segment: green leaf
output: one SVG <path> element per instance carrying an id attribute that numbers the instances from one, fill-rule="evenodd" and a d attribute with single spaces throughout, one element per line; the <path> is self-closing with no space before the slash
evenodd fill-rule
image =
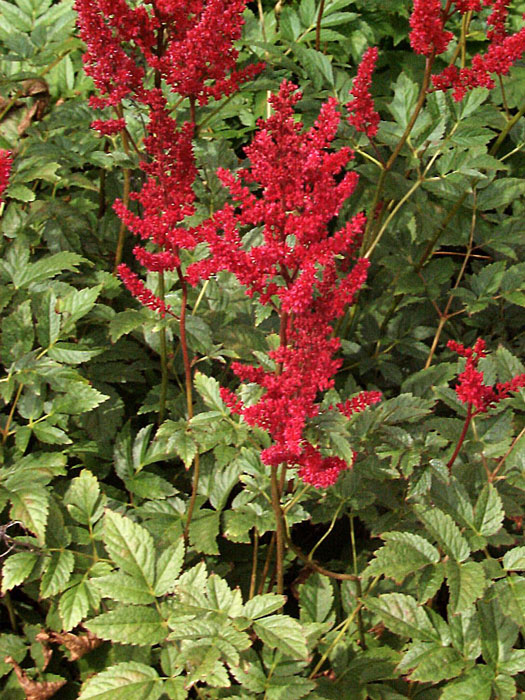
<path id="1" fill-rule="evenodd" d="M 172 544 L 166 549 L 162 553 L 158 558 L 156 564 L 155 596 L 163 596 L 172 592 L 183 566 L 185 548 L 184 547 L 184 540 L 181 538 L 176 544 Z"/>
<path id="2" fill-rule="evenodd" d="M 19 305 L 17 309 L 3 319 L 2 324 L 1 349 L 1 355 L 3 364 L 7 367 L 21 356 L 27 353 L 32 349 L 34 340 L 34 331 L 30 299 Z"/>
<path id="3" fill-rule="evenodd" d="M 146 529 L 124 516 L 107 509 L 104 519 L 103 541 L 108 552 L 117 565 L 126 573 L 144 583 L 147 589 L 152 590 L 155 582 L 155 551 L 152 537 Z"/>
<path id="4" fill-rule="evenodd" d="M 418 90 L 418 85 L 408 77 L 405 72 L 401 71 L 394 87 L 394 97 L 388 106 L 388 108 L 396 121 L 404 130 L 408 124 L 417 100 Z"/>
<path id="5" fill-rule="evenodd" d="M 438 683 L 444 680 L 456 677 L 461 674 L 465 666 L 465 662 L 457 650 L 434 643 L 417 642 L 411 646 L 397 667 L 397 671 L 403 674 L 412 670 L 410 677 L 411 681 Z"/>
<path id="6" fill-rule="evenodd" d="M 294 659 L 306 659 L 308 652 L 303 628 L 296 620 L 285 615 L 272 615 L 255 621 L 253 626 L 255 632 L 260 639 L 271 648 L 277 649 L 284 654 Z"/>
<path id="7" fill-rule="evenodd" d="M 446 573 L 450 594 L 449 604 L 453 614 L 467 610 L 477 599 L 481 598 L 485 588 L 486 583 L 485 574 L 482 565 L 476 562 L 468 562 L 461 564 L 453 560 L 449 560 L 446 565 Z"/>
<path id="8" fill-rule="evenodd" d="M 39 554 L 35 552 L 24 551 L 10 555 L 4 563 L 2 569 L 2 576 L 1 589 L 3 593 L 23 583 L 31 574 L 39 558 Z"/>
<path id="9" fill-rule="evenodd" d="M 207 376 L 200 372 L 196 372 L 194 380 L 195 387 L 197 391 L 203 399 L 205 404 L 212 409 L 225 413 L 225 407 L 219 392 L 220 386 L 218 381 L 212 377 Z"/>
<path id="10" fill-rule="evenodd" d="M 250 619 L 254 619 L 268 615 L 283 607 L 283 606 L 286 601 L 285 596 L 269 593 L 257 595 L 246 603 L 244 607 L 244 615 Z"/>
<path id="11" fill-rule="evenodd" d="M 486 484 L 481 491 L 477 500 L 474 511 L 474 524 L 477 531 L 480 535 L 485 536 L 492 535 L 499 531 L 503 523 L 504 513 L 503 505 L 500 497 L 495 487 L 491 484 Z"/>
<path id="12" fill-rule="evenodd" d="M 68 550 L 52 552 L 44 574 L 42 576 L 40 588 L 40 596 L 44 598 L 55 595 L 63 591 L 70 579 L 74 566 L 74 556 L 72 552 Z"/>
<path id="13" fill-rule="evenodd" d="M 492 683 L 493 673 L 489 667 L 481 665 L 477 665 L 462 676 L 456 681 L 451 682 L 445 686 L 440 696 L 440 700 L 489 700 L 492 698 Z"/>
<path id="14" fill-rule="evenodd" d="M 34 435 L 42 442 L 49 444 L 70 444 L 73 442 L 69 437 L 65 431 L 50 424 L 46 421 L 42 421 L 33 425 L 33 429 Z"/>
<path id="15" fill-rule="evenodd" d="M 65 270 L 76 271 L 76 267 L 83 262 L 87 262 L 84 258 L 76 253 L 68 251 L 63 251 L 54 255 L 44 257 L 36 262 L 25 266 L 24 270 L 13 278 L 13 283 L 16 288 L 23 288 L 27 287 L 31 284 L 52 278 Z"/>
<path id="16" fill-rule="evenodd" d="M 81 318 L 91 311 L 102 289 L 102 285 L 97 285 L 91 288 L 86 288 L 69 292 L 66 296 L 58 299 L 57 306 L 57 310 L 66 317 L 67 323 L 67 327 L 72 327 Z"/>
<path id="17" fill-rule="evenodd" d="M 415 504 L 414 509 L 418 517 L 423 523 L 428 531 L 435 539 L 441 547 L 450 557 L 459 562 L 466 560 L 471 553 L 466 540 L 461 533 L 458 527 L 451 517 L 436 507 L 430 508 Z"/>
<path id="18" fill-rule="evenodd" d="M 366 607 L 377 615 L 393 633 L 422 641 L 428 641 L 441 642 L 440 636 L 434 628 L 425 609 L 418 605 L 415 599 L 408 595 L 396 593 L 381 594 L 376 598 L 367 598 L 364 602 Z"/>
<path id="19" fill-rule="evenodd" d="M 10 517 L 14 520 L 20 520 L 26 528 L 35 534 L 40 542 L 43 543 L 45 539 L 45 534 L 49 505 L 49 493 L 42 487 L 34 487 L 30 488 L 26 485 L 22 485 L 19 490 L 12 490 L 9 497 L 11 502 Z"/>
<path id="20" fill-rule="evenodd" d="M 296 43 L 292 45 L 293 51 L 301 65 L 304 69 L 316 88 L 321 89 L 324 83 L 333 86 L 334 82 L 333 69 L 329 57 L 318 51 L 312 48 L 308 48 Z"/>
<path id="21" fill-rule="evenodd" d="M 104 352 L 106 348 L 96 348 L 92 349 L 88 348 L 83 348 L 74 343 L 60 342 L 62 343 L 56 343 L 48 352 L 49 357 L 59 362 L 75 365 L 83 363 Z"/>
<path id="22" fill-rule="evenodd" d="M 130 309 L 114 315 L 109 324 L 109 333 L 111 341 L 114 343 L 123 336 L 140 327 L 147 320 L 149 320 L 142 310 L 136 310 Z"/>
<path id="23" fill-rule="evenodd" d="M 98 482 L 95 476 L 88 469 L 83 469 L 78 477 L 75 477 L 71 482 L 65 497 L 65 504 L 71 516 L 78 522 L 84 525 L 93 524 L 99 520 L 103 513 L 105 498 L 101 494 Z"/>
<path id="24" fill-rule="evenodd" d="M 90 411 L 109 399 L 109 396 L 103 394 L 86 382 L 76 381 L 72 381 L 67 388 L 67 394 L 59 395 L 53 402 L 53 408 L 56 413 L 64 413 L 72 415 L 78 415 Z"/>
<path id="25" fill-rule="evenodd" d="M 324 577 L 315 572 L 305 583 L 299 586 L 300 619 L 303 623 L 312 622 L 325 622 L 331 613 L 334 603 L 334 594 L 331 582 L 327 577 Z"/>
<path id="26" fill-rule="evenodd" d="M 497 667 L 498 663 L 506 660 L 515 642 L 519 632 L 519 628 L 516 622 L 507 617 L 502 614 L 502 608 L 497 600 L 490 600 L 492 601 L 478 603 L 478 609 L 480 624 L 482 649 L 483 657 L 485 661 Z"/>
<path id="27" fill-rule="evenodd" d="M 518 570 L 525 570 L 525 546 L 520 546 L 512 549 L 505 553 L 503 560 L 503 566 L 507 571 Z"/>
<path id="28" fill-rule="evenodd" d="M 387 540 L 387 544 L 375 552 L 375 557 L 364 572 L 365 576 L 374 576 L 378 574 L 382 574 L 400 583 L 404 580 L 407 575 L 424 568 L 428 565 L 438 563 L 440 559 L 439 551 L 421 536 L 406 532 L 387 532 L 382 535 L 383 539 Z"/>
<path id="29" fill-rule="evenodd" d="M 109 598 L 122 603 L 146 605 L 155 602 L 155 597 L 145 585 L 143 581 L 119 571 L 116 571 L 104 576 L 97 577 L 93 579 L 93 584 L 99 590 L 100 594 L 103 598 Z"/>
<path id="30" fill-rule="evenodd" d="M 148 646 L 161 643 L 165 640 L 168 634 L 168 627 L 156 609 L 137 605 L 138 606 L 121 606 L 109 612 L 100 615 L 86 622 L 85 626 L 100 638 L 110 641 L 133 645 Z"/>
<path id="31" fill-rule="evenodd" d="M 78 700 L 131 700 L 135 698 L 142 700 L 156 700 L 163 694 L 163 685 L 155 669 L 150 666 L 133 661 L 128 661 L 111 666 L 84 682 Z"/>
<path id="32" fill-rule="evenodd" d="M 82 580 L 67 589 L 61 596 L 58 608 L 63 624 L 64 631 L 68 631 L 77 625 L 88 613 L 90 606 L 90 594 L 87 582 Z"/>
<path id="33" fill-rule="evenodd" d="M 485 211 L 505 206 L 520 199 L 525 192 L 525 184 L 522 178 L 505 177 L 489 183 L 491 184 L 481 191 L 477 200 L 478 207 L 481 211 Z"/>
<path id="34" fill-rule="evenodd" d="M 12 671 L 14 667 L 10 664 L 6 664 L 4 660 L 6 656 L 11 656 L 17 663 L 21 663 L 26 655 L 27 651 L 26 641 L 18 635 L 2 633 L 4 634 L 0 634 L 0 678 L 6 675 Z"/>
<path id="35" fill-rule="evenodd" d="M 191 521 L 189 531 L 189 536 L 191 544 L 200 552 L 211 555 L 219 553 L 217 542 L 220 526 L 220 513 L 210 509 L 201 509 L 195 513 Z"/>

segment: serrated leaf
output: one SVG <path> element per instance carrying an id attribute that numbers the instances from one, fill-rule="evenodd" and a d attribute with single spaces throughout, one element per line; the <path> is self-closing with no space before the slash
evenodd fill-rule
<path id="1" fill-rule="evenodd" d="M 86 382 L 72 381 L 67 388 L 67 393 L 56 397 L 53 403 L 53 408 L 56 413 L 63 413 L 73 415 L 78 415 L 90 411 L 109 399 L 109 396 L 103 394 Z"/>
<path id="2" fill-rule="evenodd" d="M 498 663 L 506 660 L 515 642 L 519 632 L 519 628 L 515 621 L 502 614 L 502 609 L 498 600 L 490 600 L 492 601 L 478 603 L 478 610 L 481 634 L 482 651 L 485 662 L 493 664 L 496 668 Z"/>
<path id="3" fill-rule="evenodd" d="M 198 551 L 207 554 L 219 554 L 217 542 L 217 538 L 220 528 L 220 513 L 213 510 L 204 508 L 195 513 L 190 524 L 189 533 L 190 542 Z"/>
<path id="4" fill-rule="evenodd" d="M 184 559 L 184 542 L 181 538 L 177 543 L 169 546 L 157 559 L 156 566 L 155 595 L 160 597 L 172 592 L 177 578 L 179 577 Z"/>
<path id="5" fill-rule="evenodd" d="M 64 631 L 68 631 L 77 625 L 88 613 L 90 606 L 90 598 L 88 584 L 84 581 L 80 581 L 63 592 L 60 599 L 58 608 L 63 624 Z"/>
<path id="6" fill-rule="evenodd" d="M 503 505 L 500 497 L 495 487 L 491 484 L 486 484 L 480 493 L 477 500 L 474 511 L 474 524 L 478 533 L 483 536 L 489 536 L 494 534 L 499 531 L 503 523 L 504 513 Z"/>
<path id="7" fill-rule="evenodd" d="M 285 615 L 272 615 L 255 621 L 253 626 L 255 632 L 260 639 L 271 648 L 277 649 L 284 654 L 294 659 L 305 659 L 308 652 L 303 628 L 296 620 Z"/>
<path id="8" fill-rule="evenodd" d="M 446 573 L 450 596 L 449 604 L 453 614 L 467 610 L 473 603 L 481 597 L 484 591 L 486 583 L 485 574 L 482 565 L 476 562 L 468 562 L 461 564 L 453 560 L 449 560 L 446 565 Z"/>
<path id="9" fill-rule="evenodd" d="M 436 684 L 444 680 L 454 678 L 461 674 L 465 666 L 465 662 L 457 650 L 434 643 L 417 642 L 411 646 L 398 666 L 397 671 L 404 673 L 411 671 L 410 680 L 424 683 L 428 682 Z"/>
<path id="10" fill-rule="evenodd" d="M 75 477 L 71 482 L 65 497 L 66 506 L 71 516 L 78 522 L 84 525 L 92 524 L 96 523 L 103 513 L 105 499 L 101 494 L 98 482 L 95 476 L 88 469 L 83 469 L 78 477 Z"/>
<path id="11" fill-rule="evenodd" d="M 315 573 L 303 584 L 299 588 L 300 618 L 302 622 L 325 622 L 333 608 L 334 600 L 334 594 L 331 582 L 328 578 Z"/>
<path id="12" fill-rule="evenodd" d="M 65 270 L 76 271 L 76 267 L 83 262 L 86 262 L 85 258 L 75 253 L 68 251 L 63 251 L 54 255 L 44 257 L 36 262 L 25 266 L 13 279 L 14 288 L 22 288 L 27 287 L 31 284 L 52 278 Z"/>
<path id="13" fill-rule="evenodd" d="M 153 667 L 133 661 L 128 661 L 117 664 L 106 669 L 84 682 L 78 700 L 131 700 L 135 698 L 142 700 L 156 700 L 163 694 L 163 683 Z"/>
<path id="14" fill-rule="evenodd" d="M 228 585 L 226 581 L 216 574 L 211 574 L 208 579 L 207 584 L 207 596 L 210 608 L 215 611 L 219 611 L 226 614 L 230 617 L 240 617 L 243 613 L 243 606 L 241 593 L 239 589 L 232 590 Z"/>
<path id="15" fill-rule="evenodd" d="M 507 571 L 518 570 L 525 570 L 525 546 L 519 546 L 521 547 L 516 547 L 506 552 L 503 558 L 503 566 Z"/>
<path id="16" fill-rule="evenodd" d="M 147 320 L 144 314 L 141 310 L 136 310 L 130 309 L 114 315 L 109 324 L 109 333 L 111 342 L 115 343 L 121 337 L 140 327 Z"/>
<path id="17" fill-rule="evenodd" d="M 107 509 L 104 519 L 104 526 L 103 541 L 108 552 L 117 565 L 126 573 L 144 583 L 148 589 L 153 590 L 155 578 L 155 551 L 152 537 L 146 529 L 124 516 Z"/>
<path id="18" fill-rule="evenodd" d="M 225 407 L 219 392 L 220 387 L 219 383 L 215 378 L 207 376 L 200 372 L 196 372 L 194 380 L 195 387 L 197 391 L 203 399 L 206 405 L 213 409 L 225 413 Z"/>
<path id="19" fill-rule="evenodd" d="M 25 551 L 10 555 L 5 561 L 2 568 L 2 582 L 1 587 L 2 593 L 8 591 L 24 582 L 31 574 L 39 558 L 39 554 L 35 552 Z"/>
<path id="20" fill-rule="evenodd" d="M 62 550 L 64 551 L 52 552 L 46 569 L 41 579 L 40 592 L 40 596 L 44 598 L 55 595 L 63 591 L 70 579 L 74 566 L 74 553 L 68 550 Z"/>
<path id="21" fill-rule="evenodd" d="M 493 673 L 489 667 L 479 665 L 468 671 L 456 681 L 451 682 L 445 686 L 441 695 L 440 700 L 478 700 L 490 700 L 492 697 L 492 683 Z"/>
<path id="22" fill-rule="evenodd" d="M 383 539 L 387 540 L 387 544 L 375 552 L 375 557 L 364 572 L 365 576 L 374 576 L 378 574 L 382 574 L 400 583 L 410 574 L 424 568 L 430 564 L 435 564 L 439 562 L 440 556 L 437 549 L 421 536 L 412 533 L 398 532 L 387 532 L 382 535 Z"/>
<path id="23" fill-rule="evenodd" d="M 85 626 L 99 638 L 114 642 L 133 645 L 148 646 L 160 643 L 165 640 L 168 634 L 168 629 L 166 624 L 155 608 L 136 605 L 138 606 L 121 606 L 109 612 L 100 615 L 86 622 Z"/>
<path id="24" fill-rule="evenodd" d="M 121 603 L 139 605 L 149 604 L 155 602 L 155 597 L 142 581 L 135 577 L 126 574 L 120 571 L 116 571 L 104 576 L 97 577 L 92 580 L 93 584 L 99 591 L 102 597 L 111 599 Z"/>
<path id="25" fill-rule="evenodd" d="M 458 527 L 451 517 L 436 507 L 428 508 L 423 506 L 415 505 L 414 508 L 418 516 L 425 526 L 428 531 L 436 540 L 444 551 L 451 557 L 457 561 L 461 562 L 467 559 L 470 553 L 470 549 L 466 540 L 461 533 Z"/>
<path id="26" fill-rule="evenodd" d="M 43 543 L 45 539 L 45 534 L 49 504 L 49 492 L 42 488 L 35 489 L 23 485 L 20 489 L 11 491 L 9 495 L 11 503 L 10 516 L 12 520 L 20 520 L 26 528 L 35 534 L 40 542 Z"/>
<path id="27" fill-rule="evenodd" d="M 244 607 L 244 615 L 251 619 L 256 619 L 270 614 L 283 607 L 286 600 L 284 596 L 269 593 L 257 595 L 247 602 Z"/>
<path id="28" fill-rule="evenodd" d="M 441 642 L 439 635 L 432 625 L 425 609 L 418 605 L 415 599 L 408 595 L 396 593 L 381 594 L 376 598 L 368 598 L 364 601 L 367 608 L 379 616 L 385 625 L 396 634 L 423 641 Z"/>

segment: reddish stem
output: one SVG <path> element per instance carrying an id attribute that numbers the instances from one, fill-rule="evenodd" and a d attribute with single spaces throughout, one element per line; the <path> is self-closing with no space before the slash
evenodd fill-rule
<path id="1" fill-rule="evenodd" d="M 461 434 L 453 454 L 447 465 L 449 472 L 450 472 L 464 441 L 471 421 L 474 415 L 472 411 L 472 405 L 470 402 L 468 405 L 467 413 Z"/>

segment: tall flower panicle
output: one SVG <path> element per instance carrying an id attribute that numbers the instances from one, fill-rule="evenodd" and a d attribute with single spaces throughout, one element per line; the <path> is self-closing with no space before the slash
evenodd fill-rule
<path id="1" fill-rule="evenodd" d="M 479 53 L 473 56 L 470 66 L 464 66 L 460 68 L 453 64 L 446 67 L 441 73 L 432 76 L 432 82 L 435 89 L 445 91 L 451 89 L 454 101 L 460 101 L 468 91 L 478 87 L 483 87 L 490 89 L 495 87 L 495 76 L 506 76 L 510 69 L 525 53 L 525 27 L 513 34 L 508 34 L 505 26 L 510 0 L 456 0 L 455 7 L 459 12 L 464 13 L 468 11 L 480 11 L 483 7 L 490 7 L 490 13 L 487 19 L 489 46 L 485 53 Z"/>
<path id="2" fill-rule="evenodd" d="M 140 203 L 140 215 L 118 199 L 113 208 L 129 230 L 145 243 L 134 248 L 135 257 L 148 271 L 161 272 L 177 268 L 181 274 L 179 250 L 193 248 L 197 240 L 183 224 L 184 219 L 194 213 L 193 185 L 197 172 L 192 145 L 195 127 L 195 103 L 205 104 L 211 97 L 218 99 L 237 90 L 241 82 L 250 79 L 262 69 L 262 63 L 237 70 L 238 51 L 233 44 L 241 35 L 246 0 L 148 0 L 134 8 L 125 0 L 76 0 L 75 4 L 81 36 L 87 47 L 84 57 L 85 70 L 93 79 L 99 94 L 91 99 L 92 106 L 99 108 L 111 106 L 117 108 L 117 119 L 95 120 L 91 126 L 106 135 L 115 134 L 127 128 L 120 109 L 124 99 L 128 98 L 145 108 L 148 115 L 143 157 L 140 164 L 147 177 L 140 191 L 130 194 L 130 200 Z M 190 100 L 191 121 L 181 123 L 176 120 L 166 95 L 170 91 Z M 163 313 L 162 307 L 152 301 L 124 269 L 126 287 L 143 303 Z"/>
<path id="3" fill-rule="evenodd" d="M 378 51 L 376 47 L 372 47 L 366 51 L 360 64 L 350 94 L 355 98 L 346 104 L 346 106 L 350 113 L 348 119 L 349 123 L 355 127 L 357 131 L 364 132 L 371 140 L 377 134 L 380 118 L 375 108 L 370 91 L 372 76 L 378 57 Z"/>
<path id="4" fill-rule="evenodd" d="M 448 341 L 448 347 L 466 359 L 465 369 L 458 376 L 459 381 L 456 387 L 456 393 L 459 400 L 468 406 L 473 415 L 486 412 L 502 400 L 508 398 L 510 394 L 517 391 L 525 386 L 525 374 L 518 374 L 509 381 L 492 386 L 485 384 L 483 372 L 478 369 L 479 360 L 486 357 L 486 345 L 484 340 L 479 338 L 472 348 L 466 347 L 452 340 Z"/>
<path id="5" fill-rule="evenodd" d="M 341 263 L 362 234 L 366 217 L 359 215 L 333 234 L 328 227 L 356 186 L 357 174 L 342 171 L 352 157 L 349 148 L 329 151 L 341 117 L 332 98 L 324 104 L 315 125 L 307 131 L 295 117 L 294 107 L 301 97 L 292 83 L 284 81 L 278 94 L 270 99 L 274 112 L 266 121 L 259 121 L 259 130 L 250 146 L 244 149 L 251 164 L 234 174 L 223 169 L 218 175 L 233 195 L 234 205 L 227 204 L 199 227 L 198 234 L 208 245 L 210 256 L 187 269 L 190 281 L 206 278 L 222 269 L 232 272 L 245 287 L 247 294 L 272 307 L 280 317 L 280 345 L 268 355 L 275 365 L 274 371 L 235 363 L 231 366 L 241 381 L 258 384 L 264 391 L 257 403 L 245 404 L 227 389 L 222 392 L 224 401 L 249 424 L 259 426 L 269 433 L 274 443 L 262 452 L 263 462 L 274 467 L 281 463 L 297 467 L 301 478 L 317 487 L 333 484 L 341 471 L 352 466 L 337 457 L 324 457 L 319 447 L 307 441 L 304 434 L 307 421 L 319 413 L 318 394 L 330 388 L 341 362 L 335 355 L 341 345 L 339 339 L 333 336 L 332 321 L 341 316 L 366 280 L 368 261 L 360 258 L 346 275 L 341 270 Z M 244 244 L 241 229 L 261 227 L 263 242 L 248 249 Z"/>
<path id="6" fill-rule="evenodd" d="M 426 56 L 437 55 L 444 53 L 453 37 L 452 32 L 445 30 L 443 12 L 440 0 L 414 0 L 414 5 L 410 20 L 411 33 L 410 34 L 410 44 L 415 52 Z"/>
<path id="7" fill-rule="evenodd" d="M 9 183 L 9 179 L 12 167 L 12 157 L 10 152 L 4 149 L 0 149 L 0 202 L 2 202 L 2 196 Z"/>

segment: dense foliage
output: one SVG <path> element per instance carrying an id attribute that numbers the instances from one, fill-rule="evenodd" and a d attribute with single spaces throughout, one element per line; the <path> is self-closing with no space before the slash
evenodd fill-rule
<path id="1" fill-rule="evenodd" d="M 1 394 L 0 448 L 1 572 L 0 694 L 2 698 L 163 699 L 203 698 L 437 700 L 525 698 L 525 370 L 523 366 L 525 287 L 525 63 L 524 0 L 65 0 L 0 0 Z"/>

